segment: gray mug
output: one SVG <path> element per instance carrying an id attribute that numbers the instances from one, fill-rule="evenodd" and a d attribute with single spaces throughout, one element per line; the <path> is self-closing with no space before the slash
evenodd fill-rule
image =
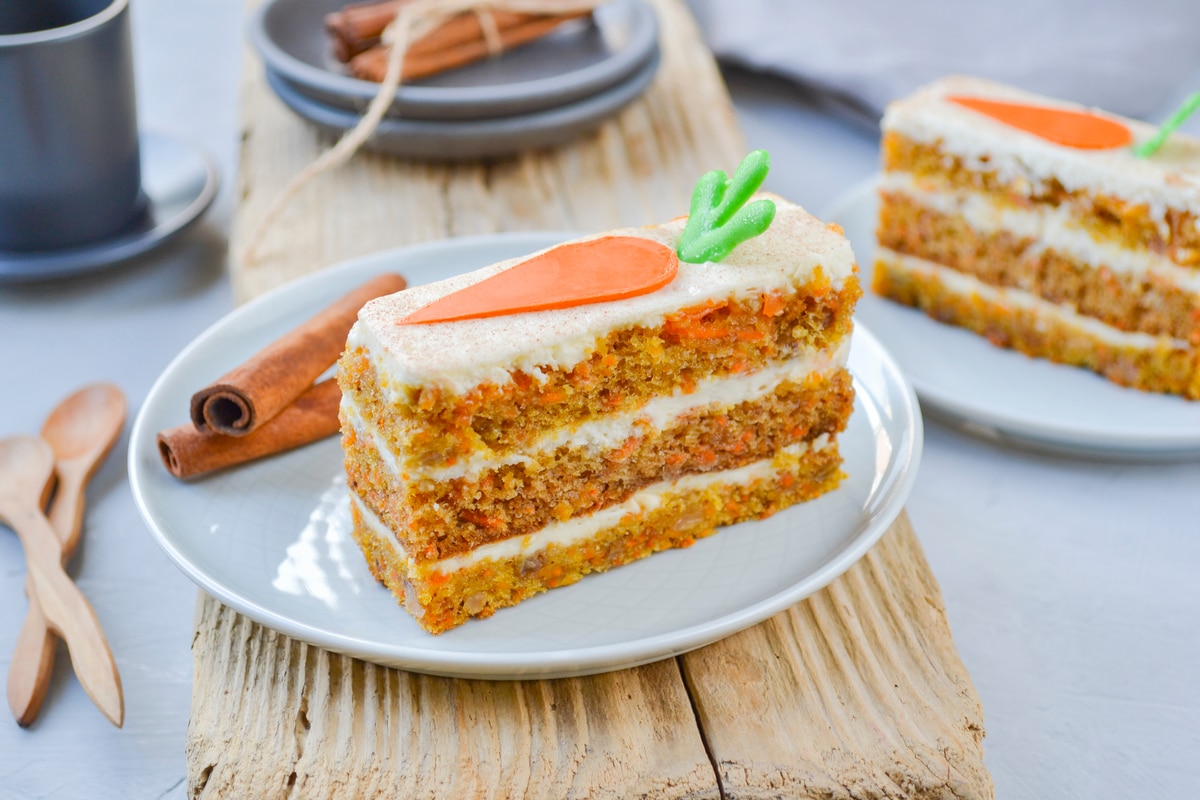
<path id="1" fill-rule="evenodd" d="M 63 249 L 103 239 L 133 223 L 146 208 L 141 183 L 128 0 L 4 0 L 0 18 L 0 251 L 20 252 Z"/>

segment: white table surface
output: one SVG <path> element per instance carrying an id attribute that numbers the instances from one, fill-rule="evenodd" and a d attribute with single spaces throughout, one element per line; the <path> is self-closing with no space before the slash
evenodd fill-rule
<path id="1" fill-rule="evenodd" d="M 907 508 L 942 587 L 958 647 L 982 698 L 986 716 L 985 754 L 1000 798 L 1196 797 L 1200 771 L 1200 464 L 1141 465 L 1086 462 L 1003 449 L 930 422 L 920 476 Z M 224 262 L 238 150 L 237 103 L 243 13 L 239 0 L 138 0 L 133 12 L 141 126 L 181 134 L 206 148 L 223 170 L 220 198 L 200 226 L 179 243 L 112 272 L 62 283 L 22 287 L 0 285 L 0 435 L 37 432 L 47 411 L 63 396 L 88 381 L 109 380 L 123 387 L 135 412 L 158 373 L 187 342 L 232 308 Z M 124 437 L 90 487 L 85 539 L 72 568 L 104 624 L 124 681 L 127 720 L 122 731 L 111 727 L 85 697 L 61 652 L 50 693 L 37 724 L 26 730 L 0 718 L 0 798 L 185 798 L 185 747 L 192 674 L 191 641 L 197 589 L 158 551 L 137 515 L 125 473 L 126 443 Z M 751 145 L 771 150 L 775 166 L 768 186 L 816 211 L 876 169 L 877 137 L 775 79 L 733 73 L 730 84 Z M 15 535 L 0 529 L 0 672 L 5 672 L 24 611 L 24 562 Z"/>

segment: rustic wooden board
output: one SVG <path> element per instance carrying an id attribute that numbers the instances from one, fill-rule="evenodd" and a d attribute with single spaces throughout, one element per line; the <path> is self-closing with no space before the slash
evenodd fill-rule
<path id="1" fill-rule="evenodd" d="M 991 781 L 982 763 L 982 709 L 951 639 L 937 585 L 903 516 L 864 560 L 824 592 L 750 630 L 681 658 L 599 676 L 554 681 L 490 682 L 429 677 L 381 667 L 305 645 L 256 624 L 202 593 L 197 607 L 193 704 L 187 742 L 189 795 L 194 798 L 460 797 L 595 798 L 819 798 L 991 798 Z M 235 293 L 241 301 L 336 261 L 384 248 L 448 236 L 521 229 L 596 230 L 669 218 L 685 212 L 691 183 L 707 168 L 733 168 L 745 149 L 717 68 L 680 0 L 654 0 L 663 33 L 662 71 L 646 95 L 593 135 L 561 149 L 497 162 L 450 166 L 416 164 L 363 154 L 301 195 L 264 241 L 258 262 L 247 264 L 236 256 L 281 185 L 330 142 L 291 115 L 266 88 L 258 61 L 248 54 L 244 74 L 241 191 L 232 244 Z"/>
<path id="2" fill-rule="evenodd" d="M 982 706 L 953 643 L 939 589 L 905 513 L 865 557 L 826 589 L 761 624 L 679 659 L 726 798 L 991 798 L 991 780 L 982 763 Z"/>

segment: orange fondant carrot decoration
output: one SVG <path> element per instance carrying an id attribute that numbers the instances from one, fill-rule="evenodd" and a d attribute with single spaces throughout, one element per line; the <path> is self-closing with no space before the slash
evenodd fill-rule
<path id="1" fill-rule="evenodd" d="M 674 250 L 657 242 L 638 237 L 610 236 L 559 246 L 519 263 L 504 271 L 437 300 L 399 320 L 399 324 L 433 323 L 561 308 L 622 299 L 652 292 L 672 282 L 678 269 L 678 258 Z"/>
<path id="2" fill-rule="evenodd" d="M 964 96 L 947 96 L 947 100 L 993 118 L 1001 122 L 1057 144 L 1078 149 L 1112 149 L 1126 146 L 1132 142 L 1132 131 L 1121 122 L 1089 112 Z"/>

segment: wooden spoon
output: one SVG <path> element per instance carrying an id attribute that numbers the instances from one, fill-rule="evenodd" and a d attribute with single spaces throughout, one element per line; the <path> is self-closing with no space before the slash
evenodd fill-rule
<path id="1" fill-rule="evenodd" d="M 46 442 L 37 437 L 17 436 L 0 441 L 0 521 L 14 529 L 22 543 L 33 590 L 49 628 L 66 642 L 76 674 L 85 691 L 105 716 L 117 726 L 123 725 L 123 697 L 119 674 L 99 622 L 91 606 L 62 568 L 62 543 L 38 506 L 43 489 L 54 468 L 54 452 Z"/>
<path id="2" fill-rule="evenodd" d="M 58 484 L 48 518 L 63 544 L 64 561 L 69 560 L 77 545 L 81 532 L 84 507 L 84 489 L 116 442 L 123 428 L 126 411 L 125 397 L 119 388 L 109 383 L 96 383 L 83 387 L 62 401 L 48 416 L 41 430 L 41 437 L 50 444 L 55 456 Z"/>
<path id="3" fill-rule="evenodd" d="M 58 485 L 48 520 L 62 543 L 62 564 L 68 564 L 75 550 L 81 534 L 86 486 L 117 440 L 124 425 L 126 401 L 120 389 L 109 383 L 96 383 L 82 388 L 63 400 L 46 419 L 40 435 L 51 445 L 55 456 Z M 27 726 L 36 719 L 49 688 L 56 651 L 56 638 L 48 627 L 36 594 L 27 578 L 26 593 L 29 598 L 29 608 L 17 641 L 8 675 L 7 696 L 11 711 L 19 725 Z"/>

